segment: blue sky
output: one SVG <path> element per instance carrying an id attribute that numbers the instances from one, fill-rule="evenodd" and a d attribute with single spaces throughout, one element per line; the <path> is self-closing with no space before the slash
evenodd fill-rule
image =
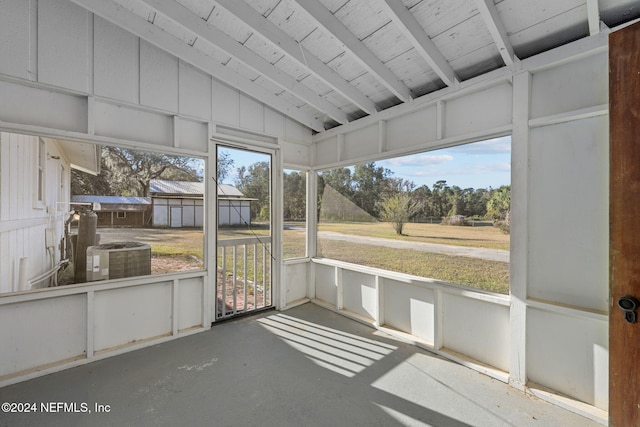
<path id="1" fill-rule="evenodd" d="M 417 187 L 427 184 L 431 189 L 435 182 L 442 179 L 446 180 L 449 186 L 458 186 L 462 188 L 497 188 L 502 185 L 510 185 L 511 138 L 508 136 L 469 144 L 376 162 L 377 165 L 390 169 L 394 172 L 394 177 L 400 177 L 415 183 Z"/>
<path id="2" fill-rule="evenodd" d="M 393 177 L 399 177 L 415 183 L 417 187 L 427 184 L 432 189 L 435 182 L 442 179 L 446 180 L 449 186 L 458 186 L 462 188 L 498 188 L 503 185 L 510 185 L 511 138 L 508 136 L 469 144 L 376 162 L 376 165 L 384 167 L 394 172 Z M 230 151 L 234 160 L 234 167 L 230 176 L 225 179 L 223 183 L 234 184 L 237 174 L 237 168 L 243 165 L 247 167 L 257 162 L 267 160 L 268 156 L 264 154 L 241 150 L 222 148 L 220 149 Z"/>
<path id="3" fill-rule="evenodd" d="M 220 147 L 218 152 L 227 152 L 231 153 L 231 157 L 234 161 L 233 167 L 229 175 L 220 183 L 234 185 L 238 176 L 237 171 L 238 167 L 244 166 L 248 169 L 250 165 L 264 161 L 268 161 L 270 156 L 266 154 L 245 150 L 222 147 Z"/>

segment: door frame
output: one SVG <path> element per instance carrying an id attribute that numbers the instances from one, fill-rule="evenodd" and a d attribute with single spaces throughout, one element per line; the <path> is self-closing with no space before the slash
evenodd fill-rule
<path id="1" fill-rule="evenodd" d="M 283 206 L 282 183 L 283 166 L 280 147 L 274 144 L 217 134 L 211 137 L 212 161 L 213 177 L 217 177 L 217 165 L 218 147 L 249 151 L 267 155 L 271 157 L 270 177 L 271 181 L 270 194 L 271 257 L 271 307 L 279 310 L 286 304 L 282 301 L 286 296 L 286 292 L 282 289 L 283 285 L 282 278 L 282 229 L 283 225 L 282 214 Z M 214 202 L 210 204 L 216 213 L 212 216 L 215 220 L 207 233 L 212 240 L 213 256 L 208 259 L 214 260 L 211 267 L 214 270 L 212 288 L 210 295 L 212 311 L 211 316 L 212 323 L 226 319 L 216 319 L 217 280 L 217 258 L 218 248 L 217 241 L 218 219 L 218 206 L 217 179 L 212 182 Z"/>

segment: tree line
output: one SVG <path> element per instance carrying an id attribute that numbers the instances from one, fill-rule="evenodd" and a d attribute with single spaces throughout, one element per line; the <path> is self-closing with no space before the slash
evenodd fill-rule
<path id="1" fill-rule="evenodd" d="M 490 220 L 496 222 L 509 221 L 510 201 L 510 185 L 505 185 L 498 188 L 461 188 L 455 185 L 449 186 L 445 180 L 439 180 L 431 187 L 424 185 L 417 187 L 413 182 L 393 176 L 394 172 L 373 162 L 368 162 L 351 168 L 345 167 L 320 172 L 318 176 L 318 218 L 322 220 L 357 221 L 368 220 L 429 222 L 449 217 L 460 216 Z M 268 163 L 260 162 L 246 168 L 240 167 L 236 185 L 245 196 L 259 199 L 252 205 L 252 217 L 266 219 L 269 205 L 268 176 Z M 306 213 L 306 179 L 304 173 L 294 171 L 284 174 L 284 220 L 304 220 Z M 332 209 L 322 209 L 323 203 L 334 205 Z"/>
<path id="2" fill-rule="evenodd" d="M 351 168 L 345 167 L 319 172 L 318 177 L 318 218 L 322 220 L 351 221 L 376 220 L 393 222 L 398 234 L 402 234 L 402 225 L 408 221 L 425 222 L 459 216 L 509 223 L 511 187 L 507 185 L 496 188 L 461 188 L 455 185 L 449 186 L 446 180 L 439 180 L 431 187 L 424 185 L 417 187 L 413 182 L 394 176 L 394 172 L 373 162 L 368 162 Z M 122 148 L 105 146 L 101 151 L 101 172 L 96 176 L 73 170 L 71 186 L 72 194 L 83 195 L 149 196 L 149 187 L 151 179 L 160 179 L 199 182 L 202 178 L 197 159 L 144 152 Z M 266 220 L 270 215 L 270 164 L 266 162 L 257 162 L 251 165 L 238 167 L 234 184 L 246 197 L 255 199 L 251 205 L 251 219 Z M 303 172 L 291 171 L 284 174 L 283 191 L 284 220 L 304 220 L 306 216 L 306 176 Z M 218 183 L 229 176 L 234 167 L 233 159 L 226 152 L 218 158 Z"/>
<path id="3" fill-rule="evenodd" d="M 71 174 L 71 194 L 76 195 L 131 196 L 150 197 L 150 181 L 156 179 L 197 182 L 202 180 L 199 160 L 186 157 L 174 156 L 158 153 L 141 152 L 136 150 L 107 146 L 103 146 L 100 153 L 100 173 L 94 175 L 72 169 Z"/>
<path id="4" fill-rule="evenodd" d="M 510 208 L 510 185 L 505 185 L 497 189 L 473 188 L 461 188 L 455 185 L 449 186 L 445 180 L 439 180 L 431 187 L 423 185 L 416 188 L 415 183 L 393 176 L 393 171 L 370 162 L 350 168 L 340 168 L 321 172 L 319 176 L 318 193 L 321 199 L 325 186 L 329 186 L 354 203 L 373 217 L 379 219 L 385 217 L 385 213 L 390 207 L 385 205 L 385 201 L 395 199 L 397 203 L 399 194 L 411 199 L 412 220 L 421 222 L 459 215 L 497 221 L 504 220 Z"/>

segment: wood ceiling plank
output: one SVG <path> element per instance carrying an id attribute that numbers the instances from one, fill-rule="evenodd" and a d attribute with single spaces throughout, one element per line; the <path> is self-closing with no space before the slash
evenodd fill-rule
<path id="1" fill-rule="evenodd" d="M 374 75 L 396 96 L 401 100 L 406 102 L 412 99 L 412 95 L 410 91 L 378 58 L 337 18 L 317 0 L 296 0 L 296 3 L 302 8 L 326 31 L 333 35 L 368 71 Z"/>
<path id="2" fill-rule="evenodd" d="M 459 82 L 455 72 L 446 59 L 442 54 L 410 11 L 404 5 L 401 0 L 384 0 L 384 4 L 387 6 L 389 15 L 403 34 L 411 43 L 429 65 L 438 75 L 442 81 L 449 86 L 455 85 Z"/>
<path id="3" fill-rule="evenodd" d="M 306 67 L 313 74 L 369 114 L 376 113 L 375 104 L 363 94 L 358 91 L 339 75 L 310 52 L 270 21 L 258 13 L 246 3 L 240 0 L 218 0 L 219 4 L 225 8 L 237 18 L 256 31 L 263 38 L 267 40 L 275 46 L 282 52 Z"/>
<path id="4" fill-rule="evenodd" d="M 515 55 L 513 47 L 510 41 L 503 23 L 493 0 L 477 0 L 478 9 L 492 37 L 505 64 L 505 65 L 510 66 L 514 64 Z"/>
<path id="5" fill-rule="evenodd" d="M 204 39 L 210 43 L 219 47 L 235 58 L 281 87 L 328 115 L 338 122 L 343 124 L 348 123 L 347 114 L 303 85 L 287 74 L 282 72 L 267 61 L 248 48 L 240 44 L 234 39 L 215 27 L 210 25 L 186 8 L 172 0 L 143 0 L 161 13 Z"/>
<path id="6" fill-rule="evenodd" d="M 121 7 L 114 2 L 102 0 L 71 0 L 76 4 L 107 20 L 188 63 L 213 76 L 222 82 L 232 87 L 241 88 L 243 92 L 255 99 L 288 116 L 306 126 L 319 132 L 324 130 L 324 125 L 315 115 L 304 112 L 250 80 L 243 77 L 211 58 L 184 43 L 168 33 L 127 9 Z"/>

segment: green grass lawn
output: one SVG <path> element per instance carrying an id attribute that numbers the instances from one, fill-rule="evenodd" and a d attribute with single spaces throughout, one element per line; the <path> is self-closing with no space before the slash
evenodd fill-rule
<path id="1" fill-rule="evenodd" d="M 270 255 L 268 251 L 265 255 L 261 246 L 247 245 L 245 257 L 245 246 L 240 246 L 236 247 L 235 258 L 236 277 L 245 277 L 250 281 L 258 283 L 263 283 L 266 273 L 267 282 L 269 282 L 270 272 Z M 232 247 L 225 248 L 219 247 L 217 255 L 217 265 L 224 268 L 226 275 L 233 275 L 234 261 L 234 255 Z M 224 259 L 223 256 L 223 250 L 225 250 Z M 266 256 L 266 266 L 264 262 Z M 245 274 L 245 265 L 246 267 L 246 277 Z"/>
<path id="2" fill-rule="evenodd" d="M 320 238 L 318 242 L 318 255 L 327 258 L 445 281 L 504 294 L 509 293 L 509 264 L 504 262 L 490 261 L 467 257 L 458 257 L 410 250 L 358 244 Z M 320 231 L 328 231 L 365 236 L 462 246 L 509 250 L 509 236 L 504 234 L 496 227 L 485 226 L 479 227 L 459 227 L 434 224 L 408 224 L 405 229 L 406 236 L 397 236 L 389 224 L 383 223 L 324 223 L 319 226 Z M 285 230 L 283 239 L 284 243 L 284 259 L 304 255 L 305 235 L 298 230 Z"/>
<path id="3" fill-rule="evenodd" d="M 409 241 L 445 244 L 457 246 L 478 247 L 493 249 L 509 250 L 510 244 L 509 235 L 503 233 L 499 228 L 491 226 L 449 226 L 437 224 L 415 223 L 407 223 L 404 228 L 402 237 L 396 234 L 390 223 L 381 222 L 361 223 L 330 223 L 324 222 L 319 224 L 318 231 L 330 231 L 356 235 L 383 238 L 388 238 Z"/>
<path id="4" fill-rule="evenodd" d="M 318 255 L 327 258 L 445 281 L 505 294 L 509 292 L 509 263 L 489 261 L 466 257 L 457 257 L 410 250 L 358 244 L 320 238 L 318 245 Z M 497 227 L 459 227 L 434 224 L 406 224 L 404 236 L 397 236 L 389 223 L 324 223 L 319 226 L 320 231 L 330 231 L 355 235 L 462 246 L 509 250 L 509 236 L 504 234 Z M 201 230 L 170 229 L 114 229 L 102 231 L 104 241 L 139 241 L 150 244 L 154 256 L 192 256 L 203 259 L 203 234 Z M 305 235 L 303 227 L 283 230 L 283 259 L 305 256 Z M 218 238 L 223 239 L 271 235 L 269 228 L 257 225 L 253 230 L 237 228 L 221 228 L 218 232 Z M 253 278 L 254 255 L 252 245 L 247 252 L 248 276 Z M 238 274 L 244 274 L 244 253 L 241 247 L 236 254 Z M 228 248 L 226 263 L 227 272 L 232 270 L 232 251 Z M 259 250 L 257 279 L 262 280 L 262 254 Z M 218 264 L 222 264 L 220 248 L 218 254 Z"/>
<path id="5" fill-rule="evenodd" d="M 490 261 L 467 257 L 453 256 L 402 249 L 357 244 L 341 241 L 323 240 L 319 242 L 323 257 L 398 272 L 460 284 L 481 289 L 505 294 L 509 293 L 509 264 L 504 262 Z"/>
<path id="6" fill-rule="evenodd" d="M 246 264 L 247 274 L 248 279 L 262 284 L 265 274 L 265 268 L 263 260 L 266 255 L 267 263 L 266 275 L 268 280 L 270 274 L 269 262 L 271 255 L 271 246 L 268 242 L 264 242 L 268 252 L 264 256 L 262 246 L 259 242 L 255 248 L 254 245 L 247 245 L 246 252 L 246 263 L 245 262 L 245 250 L 244 246 L 237 246 L 235 257 L 236 263 L 236 273 L 238 277 L 244 277 L 245 265 Z M 270 227 L 257 224 L 250 229 L 244 228 L 222 227 L 218 229 L 218 240 L 255 237 L 259 238 L 270 236 Z M 225 248 L 225 252 L 224 268 L 227 274 L 232 274 L 234 264 L 232 247 Z M 218 247 L 217 262 L 218 266 L 223 266 L 223 259 L 222 255 L 223 247 Z"/>
<path id="7" fill-rule="evenodd" d="M 103 243 L 129 241 L 134 241 L 149 244 L 153 256 L 181 256 L 185 257 L 192 256 L 202 260 L 204 251 L 204 238 L 202 229 L 181 229 L 177 228 L 171 229 L 147 228 L 99 228 L 100 242 Z"/>

